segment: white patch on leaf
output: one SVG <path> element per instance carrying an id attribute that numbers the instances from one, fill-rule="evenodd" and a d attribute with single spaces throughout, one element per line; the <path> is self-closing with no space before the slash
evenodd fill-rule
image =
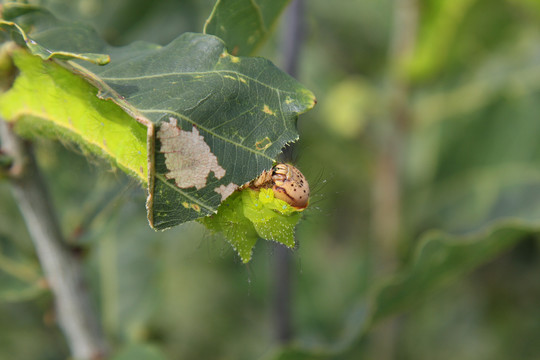
<path id="1" fill-rule="evenodd" d="M 176 184 L 180 188 L 185 188 L 194 187 L 200 189 L 206 186 L 207 178 L 210 172 L 213 172 L 215 177 L 220 179 L 225 175 L 226 171 L 218 163 L 216 156 L 212 153 L 210 148 L 199 133 L 198 129 L 194 126 L 191 132 L 181 130 L 177 125 L 177 119 L 170 117 L 168 123 L 163 123 L 157 133 L 157 136 L 161 143 L 160 152 L 165 155 L 165 164 L 168 171 L 165 175 L 168 179 L 174 179 Z"/>
<path id="2" fill-rule="evenodd" d="M 215 192 L 221 195 L 221 200 L 223 201 L 235 191 L 238 187 L 239 186 L 233 183 L 229 183 L 228 185 L 222 185 L 219 187 L 214 189 Z"/>

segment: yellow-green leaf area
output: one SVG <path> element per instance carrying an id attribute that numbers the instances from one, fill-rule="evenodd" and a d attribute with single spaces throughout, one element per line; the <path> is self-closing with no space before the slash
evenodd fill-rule
<path id="1" fill-rule="evenodd" d="M 247 191 L 243 191 L 242 195 L 244 207 L 243 211 L 245 216 L 251 221 L 256 231 L 261 238 L 278 242 L 290 248 L 295 247 L 294 234 L 294 229 L 301 217 L 301 212 L 288 204 L 285 201 L 275 198 L 272 189 L 262 189 L 258 192 L 247 188 Z"/>
<path id="2" fill-rule="evenodd" d="M 96 95 L 98 90 L 87 82 L 54 62 L 44 61 L 22 49 L 13 52 L 13 60 L 20 72 L 15 82 L 10 90 L 0 95 L 0 115 L 9 122 L 16 122 L 16 129 L 25 134 L 30 133 L 45 134 L 68 139 L 78 144 L 82 149 L 105 157 L 142 182 L 146 184 L 148 175 L 146 138 L 147 128 L 133 119 L 112 102 L 99 99 Z"/>
<path id="3" fill-rule="evenodd" d="M 214 233 L 221 233 L 237 253 L 240 257 L 243 263 L 251 261 L 253 249 L 258 238 L 258 234 L 250 221 L 243 214 L 243 207 L 242 192 L 237 191 L 228 197 L 220 206 L 217 213 L 197 220 Z"/>
<path id="4" fill-rule="evenodd" d="M 294 230 L 301 217 L 301 211 L 274 197 L 272 189 L 265 189 L 255 190 L 247 188 L 230 195 L 219 207 L 217 213 L 198 220 L 212 231 L 222 233 L 241 258 L 242 262 L 247 263 L 252 259 L 252 252 L 258 238 L 275 241 L 280 243 L 290 248 L 294 248 L 295 244 L 294 237 Z"/>

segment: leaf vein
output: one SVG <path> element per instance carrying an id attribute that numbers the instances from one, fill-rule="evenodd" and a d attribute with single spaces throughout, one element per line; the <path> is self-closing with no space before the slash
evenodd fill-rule
<path id="1" fill-rule="evenodd" d="M 238 76 L 238 72 L 227 70 L 214 70 L 210 71 L 196 72 L 172 73 L 164 73 L 160 74 L 139 76 L 131 77 L 101 77 L 101 80 L 106 81 L 137 81 L 145 79 L 149 79 L 176 76 L 204 75 L 215 73 L 223 79 L 224 75 L 232 74 Z M 261 71 L 256 78 L 246 75 L 247 74 L 242 74 L 245 78 L 256 83 L 273 90 L 278 91 L 285 93 L 294 94 L 294 91 L 288 91 L 276 88 L 269 85 L 257 79 L 261 76 L 264 71 Z"/>
<path id="2" fill-rule="evenodd" d="M 174 185 L 170 183 L 166 177 L 162 174 L 156 173 L 155 176 L 169 187 L 178 192 L 189 200 L 206 209 L 210 211 L 211 212 L 216 212 L 214 211 L 216 210 L 197 199 L 189 195 L 183 191 L 177 186 Z"/>
<path id="3" fill-rule="evenodd" d="M 140 108 L 140 113 L 167 113 L 176 116 L 181 119 L 187 121 L 195 126 L 199 129 L 204 131 L 210 135 L 220 139 L 237 147 L 240 147 L 247 151 L 251 152 L 255 154 L 266 158 L 273 161 L 273 159 L 265 154 L 258 151 L 252 149 L 244 145 L 235 142 L 230 140 L 225 137 L 215 133 L 212 131 L 202 126 L 194 121 L 188 117 L 184 115 L 174 111 L 163 109 L 149 109 L 145 110 Z"/>

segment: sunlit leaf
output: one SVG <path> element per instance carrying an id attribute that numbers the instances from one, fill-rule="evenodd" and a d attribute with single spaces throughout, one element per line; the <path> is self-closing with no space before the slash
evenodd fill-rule
<path id="1" fill-rule="evenodd" d="M 128 173 L 145 183 L 148 177 L 146 137 L 147 130 L 143 125 L 135 121 L 117 106 L 110 102 L 98 98 L 96 89 L 81 78 L 52 62 L 45 62 L 23 50 L 13 52 L 13 59 L 20 73 L 14 85 L 10 90 L 0 96 L 0 114 L 9 121 L 17 121 L 16 128 L 20 133 L 27 135 L 33 134 L 48 135 L 74 141 L 86 150 L 107 158 Z"/>
<path id="2" fill-rule="evenodd" d="M 244 263 L 250 262 L 252 255 L 252 251 L 258 238 L 275 241 L 289 248 L 294 248 L 295 244 L 294 235 L 294 230 L 301 218 L 301 211 L 291 206 L 284 201 L 275 198 L 272 189 L 254 190 L 247 188 L 240 191 L 236 191 L 220 205 L 217 214 L 201 219 L 202 223 L 211 230 L 222 233 L 238 254 Z"/>

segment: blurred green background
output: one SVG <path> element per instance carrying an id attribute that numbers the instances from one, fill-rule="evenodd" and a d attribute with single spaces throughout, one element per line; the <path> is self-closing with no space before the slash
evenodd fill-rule
<path id="1" fill-rule="evenodd" d="M 263 359 L 267 358 L 420 359 L 540 359 L 540 255 L 538 231 L 540 223 L 540 2 L 536 0 L 333 0 L 305 0 L 305 34 L 296 77 L 317 95 L 318 106 L 298 119 L 300 139 L 293 160 L 309 179 L 313 194 L 311 204 L 297 230 L 298 249 L 294 253 L 292 315 L 295 344 L 306 351 L 303 356 L 280 351 L 273 338 L 272 292 L 275 245 L 259 241 L 250 266 L 243 266 L 228 244 L 194 222 L 163 232 L 154 232 L 148 225 L 145 212 L 145 192 L 139 185 L 97 158 L 88 158 L 72 145 L 37 139 L 38 160 L 45 173 L 67 240 L 80 247 L 91 289 L 108 337 L 116 349 L 129 351 L 129 344 L 147 344 L 148 359 Z M 66 343 L 55 322 L 52 296 L 40 286 L 40 266 L 6 180 L 0 183 L 0 359 L 61 359 L 70 357 Z M 443 278 L 429 291 L 409 290 L 415 300 L 372 328 L 365 323 L 369 307 L 382 285 L 406 275 L 424 235 L 435 228 L 459 238 L 489 240 L 491 227 L 525 226 L 526 230 L 509 246 L 450 279 Z M 91 22 L 107 41 L 119 45 L 140 39 L 165 44 L 184 31 L 201 32 L 214 1 L 72 0 L 43 1 L 56 15 Z M 280 66 L 283 62 L 282 42 L 287 30 L 287 18 L 282 17 L 273 35 L 259 53 Z"/>

